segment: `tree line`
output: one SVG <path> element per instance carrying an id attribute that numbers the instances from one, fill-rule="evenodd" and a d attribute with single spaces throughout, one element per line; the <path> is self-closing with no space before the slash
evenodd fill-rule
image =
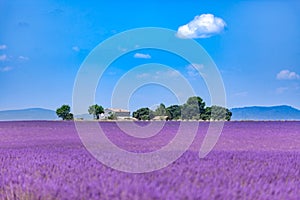
<path id="1" fill-rule="evenodd" d="M 172 105 L 167 107 L 162 103 L 153 111 L 147 107 L 141 108 L 132 113 L 132 117 L 138 120 L 151 120 L 158 116 L 162 120 L 207 120 L 215 120 L 230 121 L 232 114 L 229 109 L 219 106 L 214 105 L 210 107 L 206 107 L 206 105 L 202 98 L 196 96 L 193 97 L 188 98 L 187 102 L 182 105 Z M 58 117 L 64 120 L 73 120 L 74 118 L 73 114 L 70 111 L 70 105 L 63 105 L 55 111 Z M 93 115 L 94 119 L 97 120 L 101 117 L 99 116 L 104 113 L 104 108 L 101 106 L 96 104 L 91 106 L 87 109 L 89 114 Z M 109 113 L 108 119 L 117 119 L 117 116 L 113 113 Z"/>
<path id="2" fill-rule="evenodd" d="M 55 111 L 58 117 L 63 119 L 64 120 L 72 120 L 74 119 L 74 115 L 70 112 L 71 109 L 69 105 L 63 105 Z M 94 119 L 99 119 L 101 114 L 105 113 L 104 112 L 104 108 L 101 106 L 97 104 L 93 105 L 91 105 L 88 109 L 88 113 L 91 115 L 93 115 Z M 112 118 L 115 116 L 112 114 L 107 118 Z"/>
<path id="3" fill-rule="evenodd" d="M 206 107 L 203 99 L 197 96 L 189 98 L 185 104 L 181 105 L 172 105 L 167 107 L 162 103 L 153 111 L 147 107 L 138 109 L 133 113 L 133 117 L 139 120 L 151 120 L 158 116 L 160 119 L 171 120 L 180 120 L 178 119 L 185 120 L 215 120 L 230 121 L 232 114 L 230 110 L 226 108 L 219 106 L 214 105 L 210 107 Z"/>

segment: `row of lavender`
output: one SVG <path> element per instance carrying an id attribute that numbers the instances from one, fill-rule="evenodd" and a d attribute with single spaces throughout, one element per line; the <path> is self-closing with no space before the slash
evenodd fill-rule
<path id="1" fill-rule="evenodd" d="M 300 122 L 227 122 L 220 139 L 215 148 L 206 158 L 200 160 L 197 152 L 208 127 L 208 123 L 200 123 L 198 134 L 190 149 L 178 160 L 162 170 L 141 174 L 130 174 L 114 170 L 100 163 L 89 154 L 81 143 L 73 122 L 0 122 L 0 199 L 296 199 L 300 197 Z M 109 138 L 123 148 L 132 151 L 136 151 L 138 147 L 153 150 L 160 147 L 173 137 L 178 127 L 178 122 L 168 122 L 159 134 L 147 141 L 131 138 L 118 129 L 116 123 L 101 123 L 102 128 L 109 134 Z"/>

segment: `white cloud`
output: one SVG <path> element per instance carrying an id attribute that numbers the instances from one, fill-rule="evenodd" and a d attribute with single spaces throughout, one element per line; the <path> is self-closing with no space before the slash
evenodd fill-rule
<path id="1" fill-rule="evenodd" d="M 157 79 L 163 77 L 174 77 L 172 78 L 179 77 L 180 75 L 180 73 L 178 71 L 174 70 L 168 70 L 164 71 L 158 71 L 154 74 L 157 74 L 153 77 Z"/>
<path id="2" fill-rule="evenodd" d="M 140 58 L 145 59 L 149 59 L 152 57 L 148 54 L 136 53 L 135 55 L 134 53 L 134 58 Z"/>
<path id="3" fill-rule="evenodd" d="M 278 87 L 276 90 L 276 94 L 281 94 L 288 90 L 290 88 L 286 87 Z"/>
<path id="4" fill-rule="evenodd" d="M 177 36 L 180 38 L 208 38 L 214 35 L 220 34 L 224 29 L 226 26 L 226 24 L 224 20 L 218 17 L 216 17 L 212 14 L 203 14 L 199 16 L 197 16 L 191 21 L 187 24 L 179 27 L 177 32 Z"/>
<path id="5" fill-rule="evenodd" d="M 79 50 L 81 49 L 77 46 L 73 46 L 72 49 L 73 50 L 77 52 L 81 51 Z"/>
<path id="6" fill-rule="evenodd" d="M 279 72 L 276 77 L 279 80 L 291 80 L 300 79 L 300 75 L 295 72 L 292 72 L 288 70 L 283 70 Z"/>
<path id="7" fill-rule="evenodd" d="M 0 45 L 0 50 L 3 50 L 7 48 L 7 46 L 3 44 L 4 45 Z"/>
<path id="8" fill-rule="evenodd" d="M 166 70 L 162 71 L 156 71 L 155 73 L 151 72 L 153 73 L 142 73 L 137 75 L 136 77 L 140 79 L 147 78 L 152 78 L 156 79 L 163 78 L 176 78 L 180 76 L 180 73 L 178 71 L 174 70 Z"/>
<path id="9" fill-rule="evenodd" d="M 186 67 L 188 75 L 192 77 L 195 77 L 201 75 L 203 74 L 199 74 L 199 71 L 203 69 L 204 67 L 204 65 L 202 64 L 197 64 L 193 63 L 195 64 L 191 64 Z"/>
<path id="10" fill-rule="evenodd" d="M 24 56 L 19 56 L 18 59 L 24 61 L 28 61 L 30 59 L 28 57 Z"/>
<path id="11" fill-rule="evenodd" d="M 242 92 L 238 92 L 234 94 L 234 96 L 239 97 L 244 97 L 248 96 L 248 92 L 246 91 Z"/>
<path id="12" fill-rule="evenodd" d="M 9 66 L 5 66 L 7 67 L 0 68 L 1 73 L 2 72 L 6 72 L 12 70 L 13 68 Z"/>
<path id="13" fill-rule="evenodd" d="M 137 78 L 140 78 L 138 79 L 149 77 L 151 75 L 148 73 L 141 73 L 143 74 L 139 74 L 138 73 Z"/>
<path id="14" fill-rule="evenodd" d="M 118 50 L 122 52 L 126 52 L 128 49 L 120 46 L 119 45 Z"/>
<path id="15" fill-rule="evenodd" d="M 7 55 L 5 54 L 1 55 L 0 56 L 0 61 L 5 61 L 7 59 Z"/>

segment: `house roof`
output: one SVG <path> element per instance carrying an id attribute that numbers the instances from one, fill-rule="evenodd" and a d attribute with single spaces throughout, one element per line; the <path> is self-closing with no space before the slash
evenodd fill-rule
<path id="1" fill-rule="evenodd" d="M 131 112 L 128 110 L 116 108 L 108 108 L 104 110 L 108 110 L 114 112 Z"/>

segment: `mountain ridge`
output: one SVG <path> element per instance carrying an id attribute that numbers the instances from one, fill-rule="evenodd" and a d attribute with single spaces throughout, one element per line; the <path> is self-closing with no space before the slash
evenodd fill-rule
<path id="1" fill-rule="evenodd" d="M 56 120 L 58 119 L 55 111 L 49 109 L 41 108 L 27 108 L 23 109 L 9 110 L 4 110 L 0 111 L 0 121 L 9 121 L 28 120 Z"/>
<path id="2" fill-rule="evenodd" d="M 288 105 L 279 105 L 275 106 L 250 106 L 230 109 L 232 113 L 232 120 L 300 120 L 300 110 Z"/>

